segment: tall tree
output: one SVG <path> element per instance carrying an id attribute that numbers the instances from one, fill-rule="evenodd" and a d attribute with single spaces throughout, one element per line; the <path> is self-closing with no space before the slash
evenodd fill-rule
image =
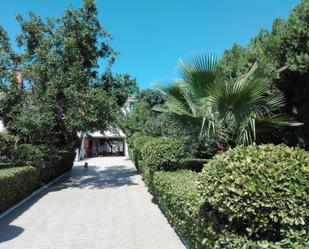
<path id="1" fill-rule="evenodd" d="M 115 115 L 118 109 L 114 92 L 109 89 L 96 87 L 101 78 L 99 71 L 99 60 L 106 60 L 106 69 L 102 72 L 110 71 L 117 54 L 109 44 L 111 36 L 104 29 L 97 17 L 97 9 L 93 0 L 84 0 L 82 8 L 74 9 L 69 7 L 61 17 L 44 20 L 30 12 L 28 19 L 21 16 L 17 17 L 22 30 L 17 39 L 21 51 L 18 69 L 21 73 L 26 86 L 24 91 L 18 91 L 12 82 L 6 86 L 6 96 L 1 102 L 4 112 L 4 122 L 9 131 L 20 138 L 21 142 L 38 144 L 43 143 L 54 145 L 60 147 L 76 147 L 76 135 L 78 131 L 93 130 L 104 130 L 115 121 Z M 127 75 L 124 80 L 131 80 Z"/>
<path id="2" fill-rule="evenodd" d="M 272 32 L 262 29 L 257 36 L 253 38 L 248 46 L 242 47 L 235 45 L 224 53 L 223 57 L 220 61 L 220 66 L 225 75 L 234 78 L 240 74 L 244 73 L 256 62 L 258 62 L 260 75 L 272 78 L 271 84 L 274 92 L 280 90 L 284 95 L 286 100 L 286 104 L 283 109 L 288 115 L 304 123 L 304 125 L 297 128 L 285 128 L 278 132 L 266 138 L 265 142 L 271 141 L 284 142 L 290 145 L 300 145 L 309 148 L 309 84 L 309 42 L 309 0 L 303 0 L 291 11 L 287 20 L 277 19 L 273 22 Z M 279 73 L 277 71 L 278 68 L 285 69 Z"/>

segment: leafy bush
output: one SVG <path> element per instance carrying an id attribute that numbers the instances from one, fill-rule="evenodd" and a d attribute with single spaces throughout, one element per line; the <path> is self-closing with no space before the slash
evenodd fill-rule
<path id="1" fill-rule="evenodd" d="M 203 248 L 202 243 L 204 237 L 207 230 L 205 224 L 206 224 L 203 218 L 200 214 L 200 210 L 203 204 L 202 199 L 197 190 L 198 182 L 198 174 L 195 172 L 187 170 L 178 170 L 173 172 L 167 171 L 160 171 L 154 172 L 153 183 L 151 186 L 151 190 L 160 206 L 160 207 L 172 224 L 184 239 L 189 243 L 191 248 Z"/>
<path id="2" fill-rule="evenodd" d="M 139 132 L 135 132 L 132 136 L 130 136 L 128 140 L 129 146 L 133 151 L 134 148 L 136 139 L 139 139 L 141 137 L 148 136 L 143 133 Z"/>
<path id="3" fill-rule="evenodd" d="M 304 123 L 304 126 L 286 128 L 274 133 L 273 128 L 266 138 L 264 132 L 260 134 L 262 141 L 282 141 L 291 145 L 299 145 L 304 146 L 308 151 L 309 147 L 309 83 L 309 51 L 308 46 L 309 22 L 309 0 L 302 0 L 289 12 L 289 17 L 285 20 L 281 18 L 275 19 L 272 26 L 272 30 L 261 29 L 259 33 L 254 38 L 253 36 L 249 45 L 243 47 L 236 44 L 230 49 L 225 51 L 220 61 L 221 72 L 229 78 L 233 78 L 238 76 L 247 71 L 256 60 L 259 64 L 259 76 L 274 78 L 273 89 L 276 85 L 283 93 L 287 104 L 282 110 L 297 120 Z M 288 67 L 278 75 L 278 69 L 286 65 Z"/>
<path id="4" fill-rule="evenodd" d="M 308 239 L 309 213 L 309 153 L 299 148 L 290 148 L 285 145 L 277 145 L 268 144 L 259 146 L 239 147 L 217 156 L 207 164 L 200 175 L 199 180 L 199 188 L 204 200 L 204 205 L 203 209 L 205 218 L 211 222 L 210 226 L 213 230 L 216 242 L 211 248 L 221 248 L 229 244 L 226 248 L 248 248 L 256 243 L 263 248 L 300 248 L 305 242 L 309 243 Z"/>
<path id="5" fill-rule="evenodd" d="M 132 153 L 133 158 L 131 159 L 133 160 L 138 171 L 142 172 L 142 162 L 141 164 L 142 159 L 141 150 L 145 143 L 146 143 L 152 139 L 152 137 L 141 133 L 134 133 L 130 138 L 129 142 L 130 150 L 132 150 L 131 155 Z"/>
<path id="6" fill-rule="evenodd" d="M 15 167 L 0 169 L 0 212 L 4 211 L 4 210 L 23 198 L 30 194 L 32 191 L 36 189 L 38 182 L 38 171 L 33 167 L 26 166 L 28 167 Z"/>
<path id="7" fill-rule="evenodd" d="M 61 151 L 57 149 L 50 146 L 43 145 L 21 144 L 18 148 L 14 154 L 13 160 L 16 165 L 21 166 L 25 165 L 28 166 L 32 166 L 38 169 L 39 173 L 39 183 L 43 184 L 47 183 L 63 173 L 67 171 L 72 168 L 75 156 L 75 152 L 71 151 Z"/>
<path id="8" fill-rule="evenodd" d="M 142 156 L 148 168 L 154 171 L 161 170 L 173 170 L 177 168 L 179 160 L 180 160 L 186 157 L 186 152 L 184 144 L 179 140 L 175 138 L 164 137 L 160 137 L 151 140 L 144 145 L 142 149 Z"/>
<path id="9" fill-rule="evenodd" d="M 197 172 L 201 172 L 205 164 L 208 163 L 209 160 L 207 159 L 191 158 L 187 158 L 179 161 L 179 168 L 184 169 L 192 170 L 193 171 Z"/>
<path id="10" fill-rule="evenodd" d="M 48 153 L 48 150 L 46 146 L 42 146 L 29 144 L 23 144 L 19 145 L 13 156 L 13 160 L 16 165 L 23 166 L 21 165 L 28 166 L 33 166 L 39 169 L 39 168 L 43 166 L 44 158 Z"/>
<path id="11" fill-rule="evenodd" d="M 11 159 L 14 149 L 14 137 L 7 133 L 2 132 L 1 134 L 0 132 L 0 149 L 1 147 L 0 154 L 0 162 L 7 161 L 8 161 Z"/>

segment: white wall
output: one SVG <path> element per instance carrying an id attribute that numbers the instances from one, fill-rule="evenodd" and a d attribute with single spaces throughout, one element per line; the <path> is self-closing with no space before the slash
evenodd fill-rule
<path id="1" fill-rule="evenodd" d="M 5 130 L 5 129 L 1 120 L 0 121 L 0 132 L 4 132 Z"/>

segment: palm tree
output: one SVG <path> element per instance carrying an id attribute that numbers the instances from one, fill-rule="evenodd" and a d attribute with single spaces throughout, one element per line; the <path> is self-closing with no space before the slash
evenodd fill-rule
<path id="1" fill-rule="evenodd" d="M 164 106 L 155 108 L 156 111 L 168 113 L 173 119 L 176 127 L 196 126 L 200 129 L 199 138 L 204 140 L 213 139 L 220 143 L 238 144 L 247 145 L 253 143 L 256 139 L 257 132 L 267 129 L 285 126 L 296 126 L 302 124 L 291 121 L 288 117 L 280 112 L 281 107 L 284 106 L 284 96 L 280 93 L 273 94 L 270 90 L 270 84 L 268 79 L 258 77 L 256 73 L 258 65 L 254 64 L 248 73 L 237 79 L 226 79 L 220 72 L 218 65 L 218 60 L 215 56 L 209 55 L 203 55 L 188 61 L 180 61 L 179 72 L 180 79 L 163 86 L 157 87 L 166 94 L 167 101 Z"/>

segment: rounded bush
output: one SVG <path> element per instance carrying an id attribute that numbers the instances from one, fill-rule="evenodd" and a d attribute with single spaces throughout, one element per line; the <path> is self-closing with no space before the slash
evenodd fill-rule
<path id="1" fill-rule="evenodd" d="M 136 168 L 140 171 L 142 171 L 141 159 L 142 160 L 141 150 L 145 143 L 149 142 L 153 137 L 140 133 L 136 133 L 132 135 L 129 141 L 130 149 L 132 151 L 131 153 L 133 157 L 134 158 L 132 158 L 135 164 Z"/>
<path id="2" fill-rule="evenodd" d="M 42 165 L 44 160 L 44 156 L 47 155 L 47 150 L 46 146 L 42 146 L 29 144 L 22 144 L 20 145 L 19 145 L 13 156 L 13 160 L 16 165 L 23 166 L 33 166 L 39 169 Z"/>
<path id="3" fill-rule="evenodd" d="M 225 230 L 225 238 L 227 233 L 237 234 L 245 237 L 253 241 L 260 240 L 278 243 L 285 248 L 291 248 L 299 242 L 304 244 L 309 224 L 309 153 L 299 148 L 291 148 L 285 145 L 278 145 L 269 144 L 257 146 L 238 147 L 216 157 L 208 163 L 199 176 L 199 190 L 203 197 L 204 205 L 203 210 L 218 232 Z"/>
<path id="4" fill-rule="evenodd" d="M 187 154 L 183 142 L 175 138 L 163 137 L 153 139 L 143 145 L 142 149 L 142 157 L 145 162 L 148 168 L 154 171 L 161 170 L 172 170 L 177 168 L 179 160 L 185 158 Z"/>

